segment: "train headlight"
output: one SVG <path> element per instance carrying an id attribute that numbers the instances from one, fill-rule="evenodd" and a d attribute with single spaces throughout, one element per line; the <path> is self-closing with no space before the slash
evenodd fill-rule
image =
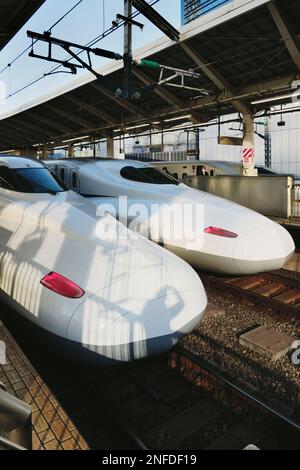
<path id="1" fill-rule="evenodd" d="M 55 272 L 51 272 L 43 278 L 40 282 L 43 286 L 52 291 L 62 296 L 70 298 L 77 299 L 81 298 L 85 293 L 83 289 L 73 282 L 63 276 Z"/>
<path id="2" fill-rule="evenodd" d="M 204 230 L 205 233 L 219 236 L 229 238 L 237 238 L 238 236 L 239 235 L 235 233 L 218 227 L 210 226 L 208 228 L 207 226 Z"/>

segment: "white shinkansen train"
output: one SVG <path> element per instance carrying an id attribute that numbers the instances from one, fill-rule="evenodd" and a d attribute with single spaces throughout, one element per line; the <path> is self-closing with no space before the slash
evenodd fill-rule
<path id="1" fill-rule="evenodd" d="M 141 162 L 125 160 L 91 159 L 68 159 L 45 162 L 70 188 L 88 198 L 99 209 L 104 206 L 113 215 L 124 221 L 132 228 L 139 230 L 198 268 L 214 272 L 237 275 L 250 274 L 281 268 L 294 252 L 295 246 L 290 234 L 279 225 L 260 214 L 224 199 L 190 188 L 174 179 L 169 175 Z M 169 223 L 165 223 L 164 215 L 169 214 L 175 206 L 172 230 Z M 191 207 L 198 216 L 192 220 L 188 213 Z M 127 196 L 127 204 L 123 204 L 118 196 Z M 138 224 L 135 217 L 139 206 L 141 205 Z M 179 208 L 186 209 L 183 219 L 181 216 Z"/>
<path id="2" fill-rule="evenodd" d="M 44 164 L 34 160 L 18 157 L 0 157 L 0 254 L 1 260 L 0 297 L 20 314 L 38 327 L 50 333 L 51 338 L 63 343 L 72 350 L 79 350 L 81 355 L 104 364 L 135 360 L 169 350 L 181 336 L 191 331 L 200 320 L 207 305 L 206 295 L 200 278 L 189 265 L 179 258 L 138 234 L 130 231 L 108 214 L 97 218 L 94 205 L 66 187 Z"/>

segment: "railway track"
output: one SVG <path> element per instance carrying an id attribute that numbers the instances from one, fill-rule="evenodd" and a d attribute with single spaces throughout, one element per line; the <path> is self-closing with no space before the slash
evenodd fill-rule
<path id="1" fill-rule="evenodd" d="M 204 285 L 218 288 L 228 293 L 232 293 L 239 297 L 243 300 L 247 299 L 252 301 L 257 304 L 263 305 L 276 311 L 294 316 L 300 318 L 300 274 L 282 269 L 274 272 L 238 277 L 225 277 L 203 273 L 199 273 Z"/>
<path id="2" fill-rule="evenodd" d="M 11 325 L 24 349 L 65 408 L 84 436 L 92 449 L 240 449 L 251 443 L 262 449 L 277 448 L 300 449 L 299 426 L 288 418 L 276 405 L 267 405 L 247 393 L 235 379 L 229 380 L 209 365 L 202 363 L 198 357 L 177 347 L 168 355 L 161 356 L 111 369 L 96 369 L 69 363 L 59 356 L 55 360 L 52 354 L 48 354 L 44 348 L 32 339 L 31 326 L 16 327 L 12 319 L 13 315 L 8 315 Z M 19 318 L 15 320 L 20 325 Z"/>
<path id="3" fill-rule="evenodd" d="M 130 365 L 126 369 L 132 388 L 125 397 L 120 387 L 121 396 L 116 395 L 110 405 L 115 407 L 115 421 L 136 449 L 208 449 L 212 450 L 223 449 L 236 450 L 245 448 L 248 444 L 253 444 L 262 449 L 279 449 L 300 448 L 300 426 L 273 407 L 263 402 L 215 371 L 196 356 L 178 346 L 170 354 L 167 365 L 166 359 L 156 358 Z"/>

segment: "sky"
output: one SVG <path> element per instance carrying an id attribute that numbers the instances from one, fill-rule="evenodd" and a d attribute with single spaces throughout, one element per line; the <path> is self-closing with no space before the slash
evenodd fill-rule
<path id="1" fill-rule="evenodd" d="M 110 27 L 118 12 L 123 14 L 124 6 L 124 0 L 83 0 L 81 4 L 58 25 L 52 31 L 52 35 L 59 38 L 80 44 L 86 44 Z M 78 0 L 46 0 L 45 4 L 37 12 L 17 34 L 13 39 L 0 53 L 0 71 L 31 43 L 31 39 L 27 37 L 27 29 L 42 33 L 47 30 L 63 15 L 76 4 Z M 28 51 L 8 69 L 0 75 L 0 79 L 4 82 L 7 96 L 15 92 L 34 79 L 51 70 L 55 65 L 42 60 L 28 57 Z M 12 111 L 17 107 L 31 101 L 40 96 L 76 79 L 76 75 L 64 74 L 56 74 L 45 78 L 34 85 L 12 97 L 0 103 L 0 116 Z M 162 33 L 145 18 L 141 15 L 136 19 L 145 25 L 144 31 L 140 32 L 139 28 L 134 28 L 133 40 L 134 50 L 160 37 Z M 181 19 L 180 0 L 159 0 L 154 7 L 160 13 L 167 18 L 170 23 L 179 28 Z M 94 46 L 122 53 L 123 47 L 123 28 L 121 28 Z M 102 66 L 110 60 L 93 56 L 93 67 Z M 42 44 L 35 48 L 35 52 L 45 54 L 47 44 Z M 55 49 L 55 56 L 63 59 L 68 57 L 65 52 Z M 77 76 L 88 72 L 80 71 Z"/>

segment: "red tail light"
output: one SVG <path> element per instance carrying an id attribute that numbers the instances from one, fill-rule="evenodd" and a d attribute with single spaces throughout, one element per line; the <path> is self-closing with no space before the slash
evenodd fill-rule
<path id="1" fill-rule="evenodd" d="M 73 282 L 57 273 L 51 272 L 47 275 L 40 281 L 43 286 L 52 291 L 56 293 L 65 297 L 76 299 L 81 298 L 85 294 L 84 290 L 77 285 Z"/>
<path id="2" fill-rule="evenodd" d="M 238 236 L 239 235 L 235 233 L 224 229 L 212 226 L 210 226 L 204 229 L 205 234 L 206 233 L 215 235 L 228 238 L 237 238 Z"/>

